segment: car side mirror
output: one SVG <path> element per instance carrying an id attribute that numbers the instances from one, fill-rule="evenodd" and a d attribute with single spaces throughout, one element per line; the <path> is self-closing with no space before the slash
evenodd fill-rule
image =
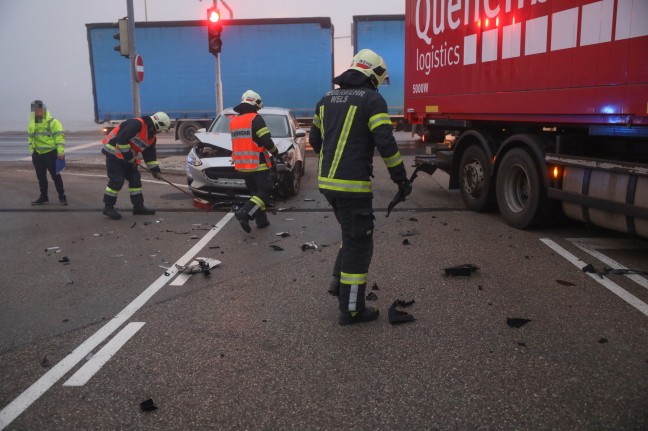
<path id="1" fill-rule="evenodd" d="M 305 137 L 306 135 L 306 131 L 304 129 L 300 128 L 298 128 L 297 130 L 296 128 L 295 137 L 298 138 Z"/>

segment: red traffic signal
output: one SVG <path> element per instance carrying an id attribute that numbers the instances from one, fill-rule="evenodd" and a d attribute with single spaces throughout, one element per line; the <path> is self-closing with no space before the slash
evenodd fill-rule
<path id="1" fill-rule="evenodd" d="M 207 12 L 208 22 L 208 44 L 210 53 L 216 55 L 221 52 L 222 42 L 221 37 L 222 29 L 222 25 L 220 21 L 220 13 L 218 9 L 214 8 L 210 8 Z"/>

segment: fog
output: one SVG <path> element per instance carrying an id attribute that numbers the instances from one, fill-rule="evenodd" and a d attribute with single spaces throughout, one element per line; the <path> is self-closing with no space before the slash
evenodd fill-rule
<path id="1" fill-rule="evenodd" d="M 114 22 L 127 15 L 127 0 L 0 0 L 0 112 L 0 131 L 26 131 L 31 100 L 42 99 L 52 114 L 61 121 L 66 131 L 95 130 L 100 128 L 94 122 L 94 109 L 87 37 L 85 24 Z M 405 0 L 324 0 L 225 0 L 237 19 L 307 17 L 330 17 L 334 26 L 335 73 L 341 73 L 350 62 L 353 52 L 350 35 L 353 15 L 405 14 Z M 207 7 L 212 6 L 212 0 L 133 0 L 135 21 L 205 20 Z M 115 61 L 124 60 L 115 53 Z M 224 18 L 229 18 L 221 4 Z"/>

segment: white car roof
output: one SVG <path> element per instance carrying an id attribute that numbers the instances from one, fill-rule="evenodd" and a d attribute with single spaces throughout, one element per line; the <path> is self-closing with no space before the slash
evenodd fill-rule
<path id="1" fill-rule="evenodd" d="M 257 112 L 260 114 L 269 114 L 288 115 L 289 111 L 291 110 L 287 108 L 277 107 L 264 107 Z M 222 111 L 223 114 L 238 114 L 232 109 L 234 108 L 227 108 Z"/>

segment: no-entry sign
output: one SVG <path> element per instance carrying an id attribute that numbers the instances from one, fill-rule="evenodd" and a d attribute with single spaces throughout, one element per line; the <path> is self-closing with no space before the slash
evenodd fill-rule
<path id="1" fill-rule="evenodd" d="M 139 55 L 137 55 L 135 61 L 136 76 L 137 82 L 143 82 L 144 78 L 144 66 L 142 57 Z"/>

